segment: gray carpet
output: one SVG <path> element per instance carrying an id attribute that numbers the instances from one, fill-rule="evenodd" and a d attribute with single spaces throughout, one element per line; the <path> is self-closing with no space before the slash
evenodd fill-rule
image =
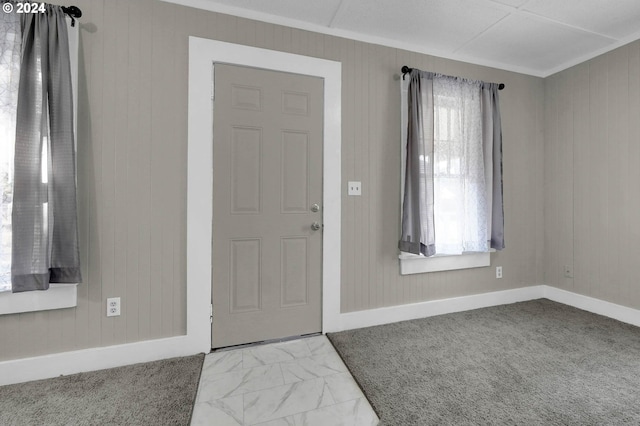
<path id="1" fill-rule="evenodd" d="M 434 424 L 473 425 L 513 424 L 524 425 L 640 425 L 640 328 L 550 301 L 537 300 L 337 333 L 328 335 L 381 419 L 381 425 L 430 425 Z"/>
<path id="2" fill-rule="evenodd" d="M 0 425 L 189 425 L 203 362 L 204 354 L 194 356 L 164 360 L 37 381 L 0 387 Z"/>

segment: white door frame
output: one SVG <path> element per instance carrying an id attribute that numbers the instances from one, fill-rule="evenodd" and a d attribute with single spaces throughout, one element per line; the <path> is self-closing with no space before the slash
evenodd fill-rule
<path id="1" fill-rule="evenodd" d="M 341 63 L 322 59 L 189 36 L 188 166 L 187 225 L 187 331 L 203 345 L 207 342 L 209 353 L 211 346 L 211 325 L 209 321 L 209 310 L 211 298 L 211 252 L 212 248 L 213 160 L 212 152 L 213 128 L 213 64 L 217 62 L 313 76 L 324 78 L 323 175 L 323 221 L 324 227 L 322 253 L 322 331 L 326 332 L 340 329 L 340 271 L 341 223 Z"/>

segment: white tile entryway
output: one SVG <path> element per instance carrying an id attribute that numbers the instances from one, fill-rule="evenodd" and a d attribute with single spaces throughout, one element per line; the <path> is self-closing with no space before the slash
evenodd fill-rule
<path id="1" fill-rule="evenodd" d="M 239 425 L 284 426 L 312 426 L 316 425 L 373 426 L 378 423 L 378 418 L 333 347 L 324 335 L 296 340 L 242 348 L 208 354 L 205 358 L 191 425 L 235 426 Z"/>

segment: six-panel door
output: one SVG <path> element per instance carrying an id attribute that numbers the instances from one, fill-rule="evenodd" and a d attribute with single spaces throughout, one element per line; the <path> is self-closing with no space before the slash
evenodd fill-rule
<path id="1" fill-rule="evenodd" d="M 213 217 L 212 294 L 214 309 L 211 345 L 215 348 L 319 332 L 321 327 L 322 166 L 323 80 L 319 78 L 238 66 L 216 64 L 214 68 L 215 88 L 214 102 L 213 179 Z"/>

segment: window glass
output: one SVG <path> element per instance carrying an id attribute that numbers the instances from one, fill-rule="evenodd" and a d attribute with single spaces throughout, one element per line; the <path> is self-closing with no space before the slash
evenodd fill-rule
<path id="1" fill-rule="evenodd" d="M 15 15 L 11 14 L 5 14 L 0 21 L 0 291 L 10 290 L 11 286 L 10 278 L 11 268 L 11 216 L 12 208 L 14 145 L 19 75 L 20 53 L 20 44 L 16 42 L 19 37 L 19 22 L 14 19 Z"/>

